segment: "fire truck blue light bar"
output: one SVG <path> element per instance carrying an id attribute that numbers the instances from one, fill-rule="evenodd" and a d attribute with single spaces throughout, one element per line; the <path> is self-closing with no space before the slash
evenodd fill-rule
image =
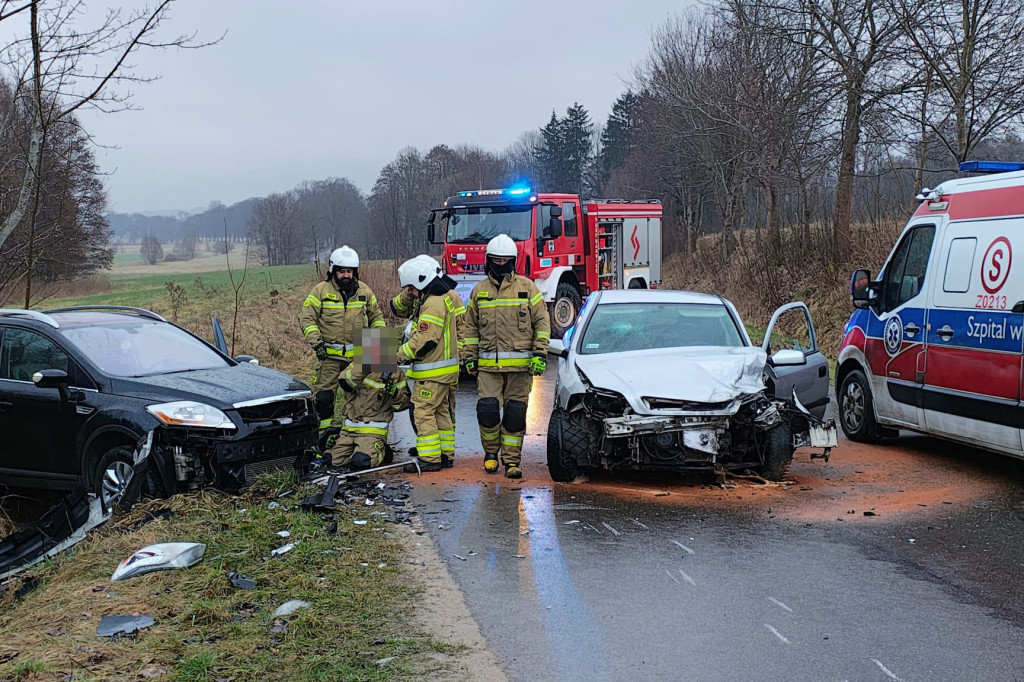
<path id="1" fill-rule="evenodd" d="M 1024 162 L 977 161 L 967 161 L 960 164 L 959 168 L 960 172 L 989 173 L 998 173 L 1024 170 Z"/>

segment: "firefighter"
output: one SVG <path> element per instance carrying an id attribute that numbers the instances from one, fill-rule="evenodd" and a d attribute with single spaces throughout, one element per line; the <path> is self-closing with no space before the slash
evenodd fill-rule
<path id="1" fill-rule="evenodd" d="M 416 315 L 416 305 L 419 299 L 418 291 L 413 287 L 404 287 L 390 302 L 392 312 L 399 318 L 410 318 Z M 442 275 L 442 280 L 449 288 L 448 294 L 452 299 L 456 307 L 454 312 L 456 319 L 457 343 L 458 349 L 461 357 L 464 340 L 464 324 L 460 321 L 466 310 L 464 303 L 455 289 L 456 282 L 447 275 Z M 442 431 L 440 435 L 442 449 L 441 460 L 444 468 L 450 468 L 454 467 L 455 445 L 455 403 L 454 398 L 450 403 L 450 408 L 452 427 L 450 431 Z M 433 258 L 427 255 L 420 255 L 414 260 L 421 260 L 433 266 L 437 271 L 441 270 L 440 264 Z M 415 432 L 415 409 L 410 409 L 410 416 Z M 409 452 L 414 456 L 418 454 L 418 449 L 414 446 Z"/>
<path id="2" fill-rule="evenodd" d="M 436 261 L 421 256 L 407 261 L 400 266 L 398 272 L 401 285 L 416 296 L 410 339 L 399 348 L 398 364 L 412 363 L 406 375 L 413 382 L 411 399 L 415 431 L 417 435 L 416 448 L 420 469 L 426 472 L 440 471 L 444 465 L 443 456 L 452 462 L 454 455 L 454 440 L 453 407 L 460 366 L 457 341 L 456 318 L 457 302 Z M 415 462 L 409 462 L 404 470 L 411 473 L 417 471 Z"/>
<path id="3" fill-rule="evenodd" d="M 300 314 L 303 335 L 316 354 L 316 367 L 313 379 L 316 411 L 319 418 L 321 431 L 330 428 L 334 417 L 335 394 L 340 376 L 352 359 L 355 342 L 365 327 L 382 327 L 386 324 L 374 294 L 358 277 L 359 257 L 356 251 L 347 246 L 343 246 L 332 252 L 329 262 L 329 271 L 325 281 L 315 285 L 304 301 Z"/>
<path id="4" fill-rule="evenodd" d="M 500 457 L 507 478 L 522 478 L 521 453 L 526 426 L 526 415 L 533 376 L 539 376 L 545 371 L 551 324 L 543 297 L 533 280 L 515 273 L 517 250 L 515 242 L 508 235 L 497 235 L 486 246 L 486 278 L 475 286 L 466 305 L 463 359 L 467 372 L 478 377 L 477 414 L 482 445 L 485 453 L 484 468 L 490 474 L 498 471 Z"/>
<path id="5" fill-rule="evenodd" d="M 343 424 L 331 451 L 333 466 L 348 466 L 351 471 L 358 471 L 390 463 L 393 456 L 387 445 L 388 430 L 394 414 L 410 407 L 410 395 L 404 372 L 393 363 L 398 346 L 395 329 L 372 329 L 363 330 L 361 343 L 353 361 L 340 376 L 339 385 L 347 395 Z"/>

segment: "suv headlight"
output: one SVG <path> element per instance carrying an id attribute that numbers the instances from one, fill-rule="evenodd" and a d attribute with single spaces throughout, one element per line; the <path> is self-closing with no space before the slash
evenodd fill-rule
<path id="1" fill-rule="evenodd" d="M 168 425 L 210 428 L 236 429 L 235 425 L 221 410 L 205 404 L 192 401 L 176 401 L 166 403 L 147 406 L 146 410 L 163 423 Z"/>

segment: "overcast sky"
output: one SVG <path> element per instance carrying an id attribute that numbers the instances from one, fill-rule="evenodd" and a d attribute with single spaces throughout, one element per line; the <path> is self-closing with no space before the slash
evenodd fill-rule
<path id="1" fill-rule="evenodd" d="M 141 72 L 161 76 L 158 82 L 133 88 L 135 111 L 83 118 L 99 143 L 117 148 L 96 152 L 107 177 L 111 210 L 124 212 L 199 208 L 217 199 L 226 203 L 290 189 L 301 181 L 343 175 L 368 193 L 379 171 L 402 147 L 469 143 L 500 152 L 525 130 L 546 124 L 553 108 L 561 113 L 576 100 L 586 106 L 595 122 L 603 122 L 634 66 L 646 56 L 652 30 L 687 5 L 686 0 L 521 0 L 503 3 L 492 0 L 289 0 L 178 0 L 165 29 L 167 34 L 198 29 L 201 38 L 211 39 L 227 31 L 221 44 L 197 51 L 144 52 L 135 60 Z M 91 12 L 101 11 L 109 3 L 90 0 Z"/>

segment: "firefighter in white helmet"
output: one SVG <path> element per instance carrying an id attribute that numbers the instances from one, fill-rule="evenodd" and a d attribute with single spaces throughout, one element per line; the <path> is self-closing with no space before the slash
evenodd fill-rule
<path id="1" fill-rule="evenodd" d="M 413 382 L 411 397 L 419 468 L 428 472 L 441 470 L 444 465 L 442 453 L 451 460 L 454 455 L 454 425 L 453 421 L 455 393 L 460 371 L 457 332 L 456 312 L 459 307 L 450 285 L 437 262 L 429 258 L 417 257 L 402 264 L 398 270 L 400 283 L 415 299 L 410 339 L 399 348 L 398 364 L 411 364 L 405 375 Z M 407 472 L 416 472 L 416 463 L 411 462 L 404 467 Z"/>
<path id="2" fill-rule="evenodd" d="M 392 312 L 396 317 L 405 318 L 414 318 L 417 314 L 416 307 L 420 300 L 417 290 L 412 287 L 405 287 L 390 302 Z M 449 288 L 448 294 L 456 305 L 455 311 L 457 334 L 457 345 L 461 356 L 464 339 L 464 323 L 460 320 L 466 311 L 464 303 L 455 289 L 457 283 L 447 275 L 441 275 L 442 280 Z M 455 403 L 453 399 L 450 403 L 452 427 L 450 431 L 441 431 L 441 444 L 442 450 L 441 457 L 443 468 L 450 468 L 454 467 L 455 445 Z M 437 271 L 441 271 L 441 267 L 437 260 L 430 256 L 421 254 L 413 259 L 424 261 Z M 415 410 L 411 409 L 410 414 L 415 430 Z M 413 447 L 410 454 L 418 454 L 418 449 Z"/>
<path id="3" fill-rule="evenodd" d="M 314 386 L 316 410 L 322 430 L 331 427 L 334 416 L 335 394 L 339 384 L 339 377 L 352 360 L 355 342 L 360 340 L 363 328 L 387 326 L 375 296 L 366 284 L 359 281 L 359 256 L 355 250 L 347 246 L 342 246 L 331 253 L 326 281 L 316 284 L 305 299 L 300 312 L 300 321 L 303 335 L 316 354 L 316 366 L 312 382 Z"/>
<path id="4" fill-rule="evenodd" d="M 477 413 L 481 440 L 485 456 L 484 469 L 494 474 L 499 468 L 499 453 L 507 478 L 522 478 L 521 453 L 526 427 L 526 415 L 533 377 L 545 372 L 551 321 L 542 294 L 530 278 L 516 274 L 515 269 L 518 248 L 508 235 L 497 235 L 486 246 L 486 278 L 475 286 L 466 305 L 463 360 L 468 373 L 477 375 L 478 383 Z"/>

